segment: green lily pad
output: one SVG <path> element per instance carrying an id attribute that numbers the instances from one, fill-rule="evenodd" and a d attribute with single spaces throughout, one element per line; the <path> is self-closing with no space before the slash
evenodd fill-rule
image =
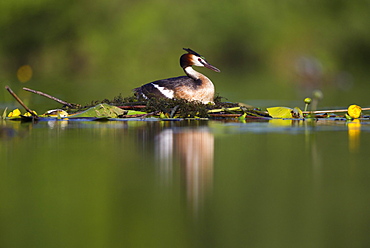
<path id="1" fill-rule="evenodd" d="M 134 115 L 147 114 L 147 112 L 139 111 L 132 110 L 128 110 L 128 112 L 124 115 Z"/>
<path id="2" fill-rule="evenodd" d="M 87 117 L 106 118 L 116 118 L 121 115 L 125 114 L 125 110 L 122 110 L 122 109 L 115 106 L 112 106 L 108 104 L 104 103 L 102 103 L 88 109 L 82 112 L 72 115 L 68 116 L 68 118 L 78 118 Z"/>
<path id="3" fill-rule="evenodd" d="M 272 108 L 267 108 L 267 110 L 270 116 L 274 118 L 303 118 L 303 114 L 301 110 L 297 107 L 294 108 L 294 109 L 286 107 L 270 107 Z"/>

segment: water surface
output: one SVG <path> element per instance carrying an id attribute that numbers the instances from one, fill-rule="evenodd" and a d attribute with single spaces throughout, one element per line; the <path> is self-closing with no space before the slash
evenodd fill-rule
<path id="1" fill-rule="evenodd" d="M 267 121 L 239 122 L 201 121 L 149 121 L 93 122 L 62 121 L 26 123 L 8 121 L 2 124 L 0 144 L 1 165 L 0 170 L 0 247 L 366 247 L 370 242 L 368 231 L 370 227 L 370 170 L 368 160 L 368 152 L 370 144 L 370 126 L 368 121 L 350 122 L 329 120 L 320 122 L 279 120 Z"/>

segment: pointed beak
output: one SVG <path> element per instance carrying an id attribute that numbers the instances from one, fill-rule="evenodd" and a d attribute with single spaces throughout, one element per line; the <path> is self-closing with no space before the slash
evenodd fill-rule
<path id="1" fill-rule="evenodd" d="M 203 63 L 204 67 L 205 67 L 214 71 L 219 72 L 221 71 L 217 68 L 208 63 Z"/>

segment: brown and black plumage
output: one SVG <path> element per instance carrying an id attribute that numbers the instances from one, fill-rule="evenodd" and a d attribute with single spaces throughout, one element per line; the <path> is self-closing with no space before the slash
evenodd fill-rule
<path id="1" fill-rule="evenodd" d="M 220 70 L 208 63 L 204 57 L 190 49 L 183 48 L 189 53 L 183 54 L 180 58 L 180 64 L 187 76 L 182 76 L 155 81 L 134 89 L 135 94 L 139 97 L 148 98 L 170 98 L 185 99 L 191 101 L 199 101 L 206 104 L 207 103 L 213 102 L 215 90 L 213 84 L 210 79 L 193 69 L 191 65 L 205 67 L 220 73 Z"/>

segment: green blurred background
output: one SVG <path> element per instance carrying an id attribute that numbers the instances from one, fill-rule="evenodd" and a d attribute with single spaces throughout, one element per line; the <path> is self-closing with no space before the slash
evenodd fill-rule
<path id="1" fill-rule="evenodd" d="M 200 1 L 138 0 L 134 1 L 122 0 L 77 0 L 54 1 L 46 0 L 2 0 L 0 4 L 0 82 L 2 89 L 8 85 L 15 91 L 32 107 L 43 111 L 56 105 L 49 100 L 20 90 L 24 87 L 40 90 L 67 101 L 83 104 L 95 100 L 110 99 L 120 94 L 127 96 L 131 95 L 131 89 L 145 83 L 163 78 L 184 75 L 178 63 L 183 47 L 189 47 L 205 56 L 210 63 L 222 70 L 220 74 L 204 69 L 199 69 L 215 82 L 217 92 L 229 100 L 261 104 L 255 99 L 300 101 L 304 97 L 310 96 L 313 89 L 321 89 L 325 95 L 321 106 L 346 106 L 354 102 L 363 106 L 369 104 L 366 97 L 369 91 L 368 74 L 370 51 L 370 1 L 319 0 L 303 1 L 284 0 Z M 31 66 L 33 73 L 31 80 L 22 84 L 17 78 L 17 69 L 24 65 Z M 0 102 L 14 101 L 6 91 L 1 89 Z"/>

